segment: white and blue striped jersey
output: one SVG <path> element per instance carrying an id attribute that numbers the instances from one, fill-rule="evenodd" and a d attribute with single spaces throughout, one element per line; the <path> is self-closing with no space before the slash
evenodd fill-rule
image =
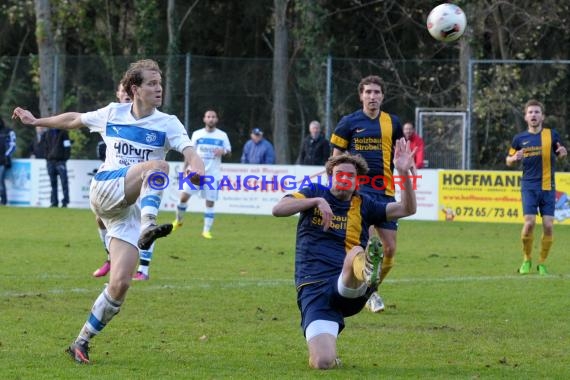
<path id="1" fill-rule="evenodd" d="M 192 145 L 205 164 L 205 175 L 214 177 L 215 180 L 221 180 L 221 156 L 215 156 L 214 150 L 220 148 L 224 150 L 224 154 L 231 152 L 231 146 L 227 134 L 221 130 L 216 128 L 215 130 L 210 132 L 204 128 L 193 132 L 191 140 Z"/>
<path id="2" fill-rule="evenodd" d="M 137 120 L 131 114 L 131 103 L 111 103 L 107 106 L 92 112 L 82 113 L 81 118 L 82 124 L 88 127 L 92 133 L 99 133 L 107 146 L 105 162 L 100 166 L 100 171 L 114 170 L 149 160 L 161 160 L 165 158 L 167 152 L 172 149 L 181 152 L 187 147 L 192 145 L 184 127 L 177 117 L 155 110 L 153 114 L 141 119 Z"/>

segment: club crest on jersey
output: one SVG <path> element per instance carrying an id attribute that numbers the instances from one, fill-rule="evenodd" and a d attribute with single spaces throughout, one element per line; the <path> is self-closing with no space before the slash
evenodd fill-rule
<path id="1" fill-rule="evenodd" d="M 150 144 L 156 141 L 157 139 L 157 134 L 155 133 L 147 133 L 145 137 L 146 142 Z"/>

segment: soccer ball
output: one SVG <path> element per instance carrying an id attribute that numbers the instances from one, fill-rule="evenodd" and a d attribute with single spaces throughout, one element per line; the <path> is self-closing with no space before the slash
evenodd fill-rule
<path id="1" fill-rule="evenodd" d="M 439 5 L 432 9 L 427 18 L 427 28 L 432 37 L 439 41 L 448 42 L 454 41 L 463 35 L 466 25 L 466 17 L 461 8 L 456 5 L 448 3 L 444 3 Z"/>

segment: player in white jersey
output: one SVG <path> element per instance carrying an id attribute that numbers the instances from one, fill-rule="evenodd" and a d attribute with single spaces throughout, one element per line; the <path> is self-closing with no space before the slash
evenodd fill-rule
<path id="1" fill-rule="evenodd" d="M 173 224 L 175 230 L 182 225 L 184 214 L 187 208 L 187 203 L 192 195 L 198 194 L 205 199 L 205 205 L 204 222 L 202 236 L 208 239 L 213 238 L 210 231 L 214 220 L 214 205 L 218 198 L 218 189 L 219 183 L 222 177 L 221 170 L 221 166 L 222 156 L 231 155 L 231 146 L 227 134 L 216 127 L 219 120 L 216 111 L 212 110 L 207 110 L 204 115 L 203 120 L 205 127 L 194 132 L 191 139 L 193 147 L 204 162 L 206 175 L 204 177 L 200 186 L 192 186 L 187 184 L 183 184 L 180 194 L 180 198 L 176 213 L 176 218 Z"/>
<path id="2" fill-rule="evenodd" d="M 139 251 L 139 266 L 132 280 L 143 281 L 149 280 L 149 267 L 153 254 L 155 243 L 148 248 L 149 249 Z M 96 220 L 98 227 L 99 236 L 105 249 L 107 257 L 102 266 L 101 266 L 93 272 L 93 277 L 99 277 L 106 276 L 110 270 L 111 265 L 109 253 L 106 247 L 106 239 L 107 229 L 102 220 L 96 215 Z M 117 88 L 116 95 L 117 101 L 120 103 L 130 103 L 131 99 L 127 93 L 122 83 L 119 83 Z M 106 152 L 106 146 L 104 141 L 100 141 L 101 148 L 98 144 L 98 155 L 101 154 L 100 158 L 105 162 Z M 99 149 L 104 149 L 102 152 L 99 152 Z"/>
<path id="3" fill-rule="evenodd" d="M 98 230 L 100 238 L 104 246 L 107 256 L 107 258 L 103 265 L 94 271 L 93 274 L 94 277 L 99 277 L 106 276 L 110 270 L 110 258 L 109 253 L 106 247 L 106 240 L 107 228 L 99 216 L 96 216 L 96 221 L 98 226 Z M 116 95 L 117 101 L 120 103 L 130 103 L 131 99 L 125 90 L 123 84 L 119 83 L 117 88 Z M 101 140 L 97 147 L 98 158 L 105 161 L 106 153 L 106 147 L 105 142 Z M 140 252 L 139 256 L 142 256 L 143 252 Z"/>
<path id="4" fill-rule="evenodd" d="M 157 109 L 162 103 L 161 71 L 157 63 L 151 60 L 141 60 L 131 64 L 121 81 L 133 102 L 129 104 L 112 103 L 96 111 L 85 113 L 69 112 L 49 117 L 37 119 L 27 110 L 17 107 L 13 113 L 13 118 L 18 118 L 25 124 L 66 130 L 87 127 L 93 132 L 99 132 L 107 145 L 106 159 L 92 181 L 90 191 L 91 208 L 103 221 L 108 230 L 106 238 L 112 264 L 108 285 L 96 299 L 89 316 L 75 341 L 71 344 L 67 351 L 77 363 L 89 363 L 88 349 L 90 339 L 99 333 L 119 311 L 125 299 L 139 257 L 138 249 L 148 249 L 156 239 L 168 235 L 172 229 L 172 224 L 157 225 L 156 220 L 163 190 L 168 184 L 169 165 L 164 159 L 167 150 L 174 149 L 184 154 L 186 177 L 197 183 L 204 172 L 204 164 L 192 147 L 185 128 L 176 117 L 161 112 Z M 140 207 L 137 201 L 140 195 Z"/>

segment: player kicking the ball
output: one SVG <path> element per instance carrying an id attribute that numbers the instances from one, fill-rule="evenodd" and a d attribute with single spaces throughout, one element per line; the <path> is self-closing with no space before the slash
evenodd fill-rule
<path id="1" fill-rule="evenodd" d="M 93 179 L 90 189 L 90 201 L 92 210 L 99 216 L 108 230 L 106 238 L 112 266 L 108 285 L 97 298 L 87 319 L 78 336 L 66 351 L 77 363 L 89 363 L 89 341 L 102 330 L 120 310 L 125 298 L 139 258 L 138 249 L 148 249 L 156 239 L 166 236 L 172 231 L 172 224 L 157 225 L 157 216 L 163 191 L 168 184 L 169 165 L 164 159 L 167 151 L 173 149 L 184 154 L 187 175 L 194 173 L 192 180 L 199 184 L 199 176 L 204 174 L 204 164 L 192 148 L 185 128 L 175 116 L 162 113 L 157 109 L 162 103 L 161 72 L 157 63 L 151 60 L 140 60 L 130 65 L 122 80 L 125 89 L 133 101 L 129 104 L 112 103 L 105 107 L 92 112 L 82 113 L 71 112 L 49 117 L 37 119 L 28 111 L 18 107 L 13 111 L 13 117 L 28 125 L 62 129 L 75 129 L 86 126 L 92 132 L 100 133 L 107 146 L 111 146 L 116 149 L 109 149 L 106 159 Z M 140 207 L 137 200 L 140 196 Z"/>
<path id="2" fill-rule="evenodd" d="M 297 289 L 297 303 L 301 313 L 301 325 L 307 342 L 310 367 L 317 369 L 330 369 L 338 364 L 336 345 L 337 337 L 344 327 L 344 319 L 358 313 L 364 306 L 369 296 L 376 288 L 381 279 L 380 274 L 382 254 L 378 237 L 371 238 L 367 249 L 362 248 L 368 243 L 368 226 L 412 215 L 416 210 L 416 196 L 410 179 L 407 174 L 413 166 L 413 154 L 403 138 L 396 141 L 394 152 L 394 163 L 399 173 L 406 177 L 400 202 L 379 201 L 374 197 L 356 190 L 358 176 L 364 176 L 368 171 L 367 163 L 361 156 L 348 154 L 333 156 L 326 162 L 326 171 L 332 182 L 330 189 L 315 183 L 283 198 L 273 207 L 273 216 L 285 217 L 300 213 L 297 231 L 295 266 L 295 281 Z"/>

